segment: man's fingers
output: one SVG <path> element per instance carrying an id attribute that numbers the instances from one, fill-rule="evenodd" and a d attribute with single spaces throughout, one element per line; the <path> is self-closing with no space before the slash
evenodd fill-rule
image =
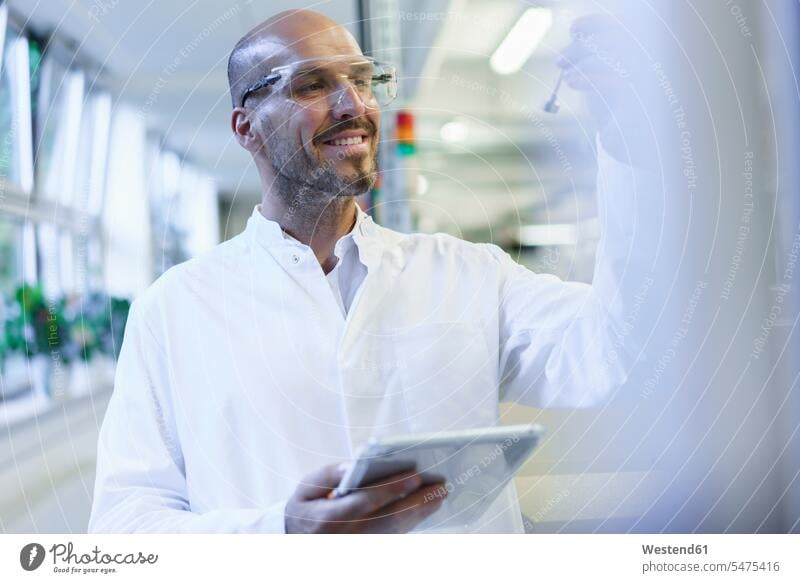
<path id="1" fill-rule="evenodd" d="M 295 492 L 295 496 L 304 500 L 311 500 L 327 496 L 332 490 L 338 486 L 345 472 L 346 468 L 340 464 L 335 464 L 326 466 L 315 472 L 305 477 L 298 485 Z"/>
<path id="2" fill-rule="evenodd" d="M 337 506 L 336 511 L 340 517 L 360 518 L 371 514 L 385 506 L 419 489 L 422 482 L 421 476 L 412 470 L 391 476 L 359 489 L 336 501 Z"/>
<path id="3" fill-rule="evenodd" d="M 421 487 L 422 477 L 413 470 L 391 476 L 338 499 L 330 499 L 326 496 L 338 485 L 345 470 L 343 466 L 327 466 L 305 478 L 298 486 L 286 509 L 287 523 L 291 522 L 291 532 L 407 532 L 438 509 L 447 493 L 446 489 L 440 484 Z"/>
<path id="4" fill-rule="evenodd" d="M 357 526 L 360 532 L 373 533 L 407 533 L 441 508 L 443 502 L 447 495 L 447 491 L 441 483 L 421 488 L 415 492 L 380 509 L 369 516 L 361 520 Z"/>

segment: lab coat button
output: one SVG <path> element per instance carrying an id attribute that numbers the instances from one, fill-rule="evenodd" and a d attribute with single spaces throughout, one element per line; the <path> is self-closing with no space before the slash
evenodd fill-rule
<path id="1" fill-rule="evenodd" d="M 300 259 L 299 255 L 295 254 L 292 254 L 291 257 L 291 262 L 294 264 L 298 264 L 300 260 Z"/>

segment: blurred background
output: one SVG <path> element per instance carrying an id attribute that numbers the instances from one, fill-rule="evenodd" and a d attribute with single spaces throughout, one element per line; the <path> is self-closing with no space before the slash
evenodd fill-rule
<path id="1" fill-rule="evenodd" d="M 562 86 L 558 115 L 542 111 L 558 79 L 557 55 L 570 42 L 569 25 L 578 15 L 600 11 L 630 19 L 634 10 L 622 2 L 479 0 L 334 0 L 318 2 L 71 0 L 7 0 L 0 4 L 0 239 L 0 491 L 0 532 L 80 532 L 86 529 L 92 493 L 97 433 L 113 383 L 114 366 L 130 301 L 165 270 L 239 233 L 262 195 L 250 156 L 232 139 L 226 73 L 228 53 L 243 33 L 280 10 L 301 7 L 317 9 L 347 26 L 368 53 L 399 65 L 401 97 L 384 112 L 380 183 L 359 202 L 380 224 L 405 232 L 446 232 L 468 240 L 499 244 L 525 266 L 570 280 L 591 282 L 601 223 L 596 200 L 596 129 L 578 94 Z M 530 532 L 624 532 L 629 531 L 798 532 L 800 516 L 800 401 L 796 374 L 800 351 L 797 329 L 798 285 L 793 282 L 800 238 L 796 153 L 800 134 L 798 3 L 797 2 L 640 3 L 635 21 L 638 38 L 669 37 L 681 50 L 660 46 L 688 115 L 716 122 L 694 132 L 700 189 L 714 204 L 692 204 L 676 192 L 666 192 L 677 208 L 694 211 L 666 222 L 673 259 L 682 266 L 669 285 L 687 291 L 670 306 L 653 298 L 652 310 L 661 313 L 626 397 L 598 410 L 541 411 L 512 405 L 503 409 L 504 423 L 535 420 L 548 426 L 548 440 L 516 481 Z M 742 213 L 742 183 L 749 179 L 756 211 Z M 685 169 L 681 151 L 666 151 L 666 168 Z M 756 168 L 744 161 L 741 151 L 755 152 Z"/>

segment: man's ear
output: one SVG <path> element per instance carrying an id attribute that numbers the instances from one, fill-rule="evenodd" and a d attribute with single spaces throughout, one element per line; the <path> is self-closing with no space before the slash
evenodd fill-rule
<path id="1" fill-rule="evenodd" d="M 254 154 L 262 145 L 258 135 L 253 131 L 248 112 L 245 108 L 239 107 L 233 109 L 231 120 L 231 128 L 239 144 L 245 149 Z"/>

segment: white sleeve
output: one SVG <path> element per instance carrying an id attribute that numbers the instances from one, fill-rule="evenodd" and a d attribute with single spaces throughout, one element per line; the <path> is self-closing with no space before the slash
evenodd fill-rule
<path id="1" fill-rule="evenodd" d="M 192 512 L 186 490 L 186 479 L 181 448 L 172 414 L 168 375 L 163 352 L 158 342 L 140 315 L 135 301 L 129 315 L 116 374 L 114 390 L 100 432 L 93 504 L 89 525 L 89 533 L 171 532 L 246 533 L 284 533 L 284 501 L 267 508 L 247 508 L 219 510 L 200 514 Z"/>
<path id="2" fill-rule="evenodd" d="M 653 283 L 651 256 L 648 249 L 657 239 L 662 225 L 657 203 L 643 204 L 643 198 L 636 193 L 652 184 L 651 178 L 642 171 L 616 161 L 603 150 L 598 141 L 598 183 L 597 190 L 601 232 L 592 285 L 574 282 L 564 282 L 552 275 L 535 273 L 515 263 L 511 257 L 496 248 L 492 251 L 501 262 L 500 345 L 499 349 L 500 399 L 538 407 L 577 407 L 598 405 L 625 382 L 641 350 L 648 328 L 642 315 L 643 301 Z"/>

